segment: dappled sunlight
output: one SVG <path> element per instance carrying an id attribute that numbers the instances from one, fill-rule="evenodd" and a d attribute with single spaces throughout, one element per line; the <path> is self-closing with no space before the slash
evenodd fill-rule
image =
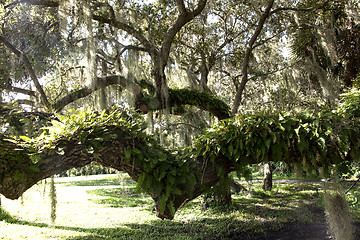
<path id="1" fill-rule="evenodd" d="M 0 224 L 0 229 L 6 229 L 3 236 L 13 239 L 33 238 L 40 239 L 51 239 L 55 238 L 64 239 L 120 239 L 124 238 L 139 239 L 191 239 L 214 238 L 232 238 L 251 239 L 251 236 L 264 234 L 269 231 L 280 231 L 289 223 L 307 224 L 324 221 L 323 212 L 313 199 L 315 184 L 276 184 L 271 192 L 261 190 L 261 183 L 253 183 L 251 196 L 247 193 L 233 195 L 233 204 L 229 206 L 215 206 L 211 204 L 207 210 L 202 209 L 199 198 L 193 200 L 179 210 L 172 221 L 158 219 L 153 211 L 153 200 L 146 194 L 136 192 L 136 184 L 127 176 L 125 188 L 118 185 L 118 178 L 114 175 L 109 178 L 103 177 L 82 179 L 78 176 L 78 181 L 71 182 L 66 178 L 57 178 L 57 185 L 58 200 L 56 226 L 50 227 L 49 205 L 47 196 L 43 197 L 44 186 L 40 184 L 26 192 L 22 205 L 20 200 L 12 201 L 3 199 L 3 208 L 14 217 L 2 217 Z"/>

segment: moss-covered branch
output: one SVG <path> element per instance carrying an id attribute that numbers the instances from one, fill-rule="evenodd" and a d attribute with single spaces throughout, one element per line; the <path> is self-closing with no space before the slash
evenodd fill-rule
<path id="1" fill-rule="evenodd" d="M 215 116 L 220 120 L 222 120 L 230 117 L 230 108 L 225 102 L 218 98 L 210 94 L 205 92 L 201 92 L 197 90 L 185 89 L 169 89 L 169 107 L 178 107 L 186 105 L 197 107 L 201 109 L 209 112 Z M 146 105 L 148 110 L 160 110 L 161 106 L 159 99 L 156 97 L 143 97 L 142 103 Z"/>
<path id="2" fill-rule="evenodd" d="M 171 153 L 162 147 L 154 140 L 145 134 L 143 124 L 139 115 L 130 115 L 123 111 L 113 110 L 109 112 L 96 113 L 88 112 L 80 112 L 69 117 L 59 116 L 61 121 L 53 121 L 53 126 L 46 129 L 40 137 L 31 139 L 24 136 L 17 139 L 11 139 L 1 135 L 0 180 L 0 193 L 9 198 L 14 199 L 20 197 L 22 193 L 40 180 L 74 167 L 84 166 L 94 161 L 105 166 L 128 172 L 131 177 L 138 182 L 139 187 L 150 194 L 155 201 L 158 217 L 172 219 L 177 209 L 186 202 L 201 194 L 205 189 L 218 181 L 219 177 L 214 166 L 204 167 L 202 159 L 192 159 L 189 154 Z"/>
<path id="3" fill-rule="evenodd" d="M 335 168 L 340 172 L 346 172 L 351 164 L 360 160 L 360 132 L 357 111 L 359 104 L 345 101 L 344 105 L 336 111 L 325 111 L 321 113 L 292 115 L 283 113 L 259 114 L 228 119 L 220 122 L 197 139 L 193 147 L 180 151 L 169 151 L 160 146 L 157 140 L 145 135 L 145 127 L 140 115 L 114 109 L 100 113 L 78 112 L 68 116 L 59 116 L 60 121 L 52 120 L 52 127 L 48 127 L 40 137 L 32 139 L 23 136 L 15 140 L 0 134 L 0 193 L 9 198 L 17 198 L 27 189 L 40 180 L 73 167 L 80 167 L 95 161 L 103 165 L 127 172 L 138 183 L 138 187 L 150 194 L 155 202 L 158 217 L 172 219 L 177 209 L 187 202 L 201 194 L 231 171 L 245 172 L 250 164 L 271 161 L 301 164 L 306 171 L 315 172 L 321 167 L 329 170 Z"/>

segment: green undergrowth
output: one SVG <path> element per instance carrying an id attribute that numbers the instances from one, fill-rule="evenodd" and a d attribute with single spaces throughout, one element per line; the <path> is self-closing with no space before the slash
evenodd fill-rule
<path id="1" fill-rule="evenodd" d="M 251 183 L 241 182 L 250 192 L 233 194 L 233 204 L 229 206 L 216 206 L 209 202 L 209 208 L 205 211 L 200 204 L 200 198 L 195 199 L 179 210 L 172 221 L 158 219 L 153 211 L 153 200 L 146 195 L 136 191 L 136 183 L 126 176 L 125 184 L 120 184 L 117 176 L 99 178 L 95 179 L 90 176 L 86 178 L 75 177 L 70 180 L 63 178 L 57 178 L 58 207 L 57 218 L 54 226 L 50 226 L 50 209 L 47 197 L 43 197 L 44 185 L 37 185 L 24 194 L 23 204 L 20 200 L 13 201 L 2 199 L 3 207 L 0 217 L 0 236 L 5 239 L 164 239 L 251 239 L 255 236 L 265 236 L 268 231 L 283 231 L 288 224 L 324 223 L 323 209 L 316 190 L 321 185 L 310 183 L 306 184 L 274 183 L 273 191 L 262 191 L 261 183 L 255 182 Z M 359 221 L 359 208 L 353 207 L 351 211 L 354 220 Z"/>

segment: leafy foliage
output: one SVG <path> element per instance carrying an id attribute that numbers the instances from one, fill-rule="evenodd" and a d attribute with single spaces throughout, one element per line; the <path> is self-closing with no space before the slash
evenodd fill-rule
<path id="1" fill-rule="evenodd" d="M 145 124 L 141 116 L 129 110 L 125 111 L 114 108 L 108 111 L 96 112 L 87 111 L 73 113 L 69 116 L 58 116 L 61 121 L 52 120 L 52 127 L 44 127 L 42 135 L 35 139 L 20 137 L 18 141 L 28 148 L 40 152 L 46 149 L 52 149 L 63 155 L 62 143 L 69 141 L 85 145 L 87 153 L 99 159 L 98 153 L 104 148 L 104 141 L 119 141 L 116 129 L 120 129 L 124 137 L 119 146 L 124 150 L 121 158 L 129 164 L 141 170 L 137 176 L 138 188 L 150 193 L 157 198 L 160 212 L 168 211 L 173 216 L 176 210 L 175 200 L 177 195 L 185 195 L 191 199 L 195 185 L 202 185 L 202 171 L 210 164 L 216 167 L 218 175 L 222 178 L 234 169 L 242 175 L 246 175 L 250 164 L 272 161 L 293 164 L 301 164 L 308 173 L 313 173 L 320 167 L 324 167 L 326 171 L 332 170 L 333 165 L 339 172 L 347 172 L 352 162 L 357 160 L 360 152 L 359 131 L 357 114 L 359 110 L 359 90 L 352 90 L 344 95 L 344 102 L 339 108 L 334 110 L 328 109 L 318 113 L 301 113 L 294 115 L 285 112 L 269 113 L 263 112 L 224 120 L 213 126 L 197 139 L 194 146 L 181 150 L 175 150 L 171 151 L 159 145 L 157 140 L 145 133 Z M 196 160 L 201 160 L 204 164 L 201 171 L 196 171 Z M 35 164 L 39 160 L 33 150 L 28 153 Z M 224 166 L 224 158 L 230 167 Z"/>
<path id="2" fill-rule="evenodd" d="M 301 113 L 294 116 L 284 112 L 276 113 L 261 113 L 245 116 L 239 116 L 235 119 L 230 119 L 223 121 L 209 129 L 203 136 L 199 137 L 194 148 L 196 152 L 197 156 L 204 156 L 210 160 L 212 164 L 216 164 L 215 160 L 224 157 L 232 161 L 237 171 L 244 173 L 249 164 L 271 161 L 277 162 L 281 161 L 291 164 L 300 163 L 308 173 L 314 172 L 320 167 L 325 167 L 327 171 L 331 166 L 335 166 L 340 172 L 344 172 L 348 171 L 352 160 L 358 160 L 360 143 L 358 137 L 359 131 L 357 119 L 349 119 L 344 116 L 356 114 L 359 109 L 358 99 L 359 94 L 351 90 L 346 96 L 345 103 L 337 110 L 324 110 L 323 112 L 310 114 Z M 225 169 L 219 169 L 219 173 L 225 174 Z M 343 109 L 350 111 L 345 114 Z"/>
<path id="3" fill-rule="evenodd" d="M 136 144 L 125 145 L 124 154 L 124 160 L 136 167 L 140 167 L 143 171 L 138 178 L 138 190 L 141 190 L 154 193 L 161 197 L 159 208 L 161 212 L 165 211 L 166 206 L 173 216 L 176 210 L 174 204 L 175 195 L 180 195 L 186 192 L 191 192 L 196 183 L 196 179 L 195 174 L 190 172 L 190 162 L 171 153 L 159 145 L 156 140 L 146 135 L 144 122 L 141 116 L 135 113 L 129 113 L 114 108 L 108 111 L 96 112 L 88 111 L 84 112 L 80 111 L 74 112 L 69 116 L 58 116 L 60 121 L 52 120 L 52 126 L 43 128 L 43 132 L 39 137 L 32 139 L 22 136 L 18 139 L 25 146 L 32 149 L 37 153 L 40 153 L 46 149 L 51 149 L 56 150 L 59 155 L 65 154 L 63 148 L 59 147 L 59 143 L 70 140 L 87 146 L 86 152 L 98 159 L 98 151 L 103 148 L 103 142 L 118 138 L 110 129 L 117 128 L 124 132 L 125 138 L 131 142 L 136 142 Z M 35 159 L 37 155 L 32 152 L 31 155 L 35 163 L 41 159 Z M 179 188 L 186 185 L 187 189 Z"/>

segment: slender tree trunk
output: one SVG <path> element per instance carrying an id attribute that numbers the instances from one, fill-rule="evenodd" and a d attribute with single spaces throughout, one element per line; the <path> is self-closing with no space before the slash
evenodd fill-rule
<path id="1" fill-rule="evenodd" d="M 268 162 L 264 164 L 264 176 L 263 185 L 263 189 L 267 191 L 271 191 L 272 189 L 272 175 L 271 164 L 272 163 Z"/>

